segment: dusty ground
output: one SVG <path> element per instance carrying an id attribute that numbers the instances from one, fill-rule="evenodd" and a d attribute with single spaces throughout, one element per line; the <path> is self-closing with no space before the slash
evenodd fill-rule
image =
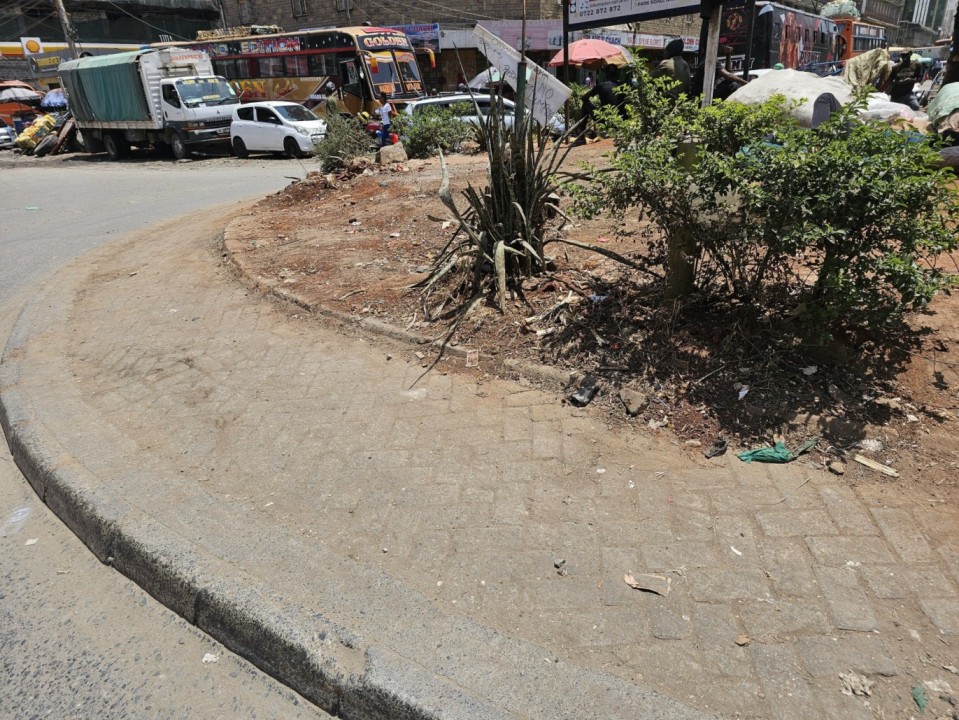
<path id="1" fill-rule="evenodd" d="M 813 452 L 824 462 L 844 460 L 850 481 L 865 476 L 852 459 L 857 452 L 896 469 L 900 478 L 887 478 L 869 469 L 865 477 L 920 490 L 940 499 L 955 493 L 959 454 L 953 436 L 959 405 L 959 298 L 938 296 L 927 312 L 910 319 L 917 332 L 910 344 L 880 357 L 868 342 L 850 357 L 830 352 L 817 359 L 735 326 L 721 308 L 692 308 L 679 317 L 667 317 L 631 289 L 642 279 L 611 260 L 568 246 L 551 245 L 556 272 L 524 284 L 523 297 L 514 297 L 506 318 L 491 307 L 480 307 L 460 329 L 453 342 L 478 350 L 483 370 L 502 373 L 501 359 L 524 358 L 598 375 L 604 387 L 595 402 L 607 404 L 610 424 L 631 423 L 638 432 L 669 432 L 690 452 L 700 453 L 727 437 L 731 451 L 767 444 L 780 435 L 791 448 L 814 436 L 823 437 Z M 371 170 L 353 178 L 313 175 L 259 204 L 241 224 L 250 239 L 245 261 L 309 302 L 362 316 L 372 316 L 429 337 L 442 337 L 445 324 L 425 321 L 421 295 L 409 287 L 421 278 L 455 227 L 435 220 L 450 217 L 435 195 L 441 178 L 439 160 L 433 159 Z M 641 227 L 630 237 L 618 237 L 610 217 L 566 226 L 567 236 L 630 255 L 644 242 Z M 484 156 L 455 155 L 448 159 L 455 189 L 484 183 Z M 573 151 L 567 165 L 599 160 L 612 146 L 606 140 Z M 635 391 L 642 411 L 630 418 L 617 390 L 624 386 Z M 571 295 L 574 310 L 535 322 L 528 321 Z M 882 443 L 863 449 L 857 444 L 866 437 Z"/>

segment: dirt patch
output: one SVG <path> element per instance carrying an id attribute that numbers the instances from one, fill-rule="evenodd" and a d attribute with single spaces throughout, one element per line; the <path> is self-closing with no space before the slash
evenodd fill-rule
<path id="1" fill-rule="evenodd" d="M 959 405 L 959 297 L 939 296 L 925 312 L 911 317 L 890 350 L 864 337 L 818 348 L 799 347 L 765 325 L 760 312 L 692 300 L 681 309 L 665 305 L 638 272 L 587 250 L 555 244 L 549 246 L 555 269 L 547 276 L 531 279 L 511 299 L 505 317 L 489 304 L 477 308 L 454 336 L 458 346 L 477 350 L 478 371 L 505 374 L 504 359 L 532 361 L 594 376 L 601 388 L 594 403 L 606 405 L 610 425 L 630 425 L 638 432 L 670 433 L 690 452 L 701 453 L 725 438 L 731 452 L 770 444 L 780 438 L 792 449 L 813 437 L 821 438 L 813 453 L 823 463 L 844 459 L 849 482 L 877 482 L 920 491 L 936 499 L 955 496 L 959 455 L 953 436 Z M 313 306 L 321 306 L 360 317 L 373 317 L 426 337 L 442 338 L 449 320 L 435 320 L 413 285 L 426 276 L 431 263 L 456 229 L 436 195 L 442 175 L 437 158 L 386 167 L 361 166 L 357 175 L 314 174 L 265 200 L 233 224 L 233 231 L 242 241 L 238 259 L 247 270 Z M 631 257 L 647 246 L 650 230 L 635 221 L 620 235 L 612 218 L 567 224 L 565 236 Z M 485 156 L 453 155 L 448 160 L 455 198 L 468 182 L 481 188 L 485 182 Z M 613 146 L 604 140 L 573 151 L 566 168 L 599 161 Z M 854 462 L 856 453 L 897 469 L 899 478 L 885 477 Z"/>

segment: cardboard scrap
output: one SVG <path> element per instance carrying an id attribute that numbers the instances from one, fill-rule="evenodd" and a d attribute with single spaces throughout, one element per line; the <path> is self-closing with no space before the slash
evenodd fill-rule
<path id="1" fill-rule="evenodd" d="M 634 577 L 632 574 L 624 574 L 624 581 L 631 587 L 635 589 L 655 593 L 664 596 L 668 595 L 671 587 L 671 578 L 659 575 L 649 574 L 642 574 Z"/>

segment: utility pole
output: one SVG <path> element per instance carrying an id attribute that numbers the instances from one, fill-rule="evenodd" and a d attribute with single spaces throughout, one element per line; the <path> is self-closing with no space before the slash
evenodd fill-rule
<path id="1" fill-rule="evenodd" d="M 959 82 L 959 10 L 955 15 L 953 32 L 951 42 L 950 56 L 947 62 L 943 78 L 943 86 L 953 82 Z"/>
<path id="2" fill-rule="evenodd" d="M 517 69 L 516 100 L 514 108 L 515 112 L 514 123 L 514 127 L 521 127 L 520 123 L 522 122 L 526 111 L 525 106 L 527 65 L 526 50 L 526 32 L 527 28 L 526 23 L 527 18 L 526 13 L 526 0 L 523 0 L 522 9 L 522 20 L 520 46 L 520 59 Z"/>
<path id="3" fill-rule="evenodd" d="M 76 33 L 73 27 L 62 0 L 54 0 L 66 40 L 71 53 L 75 60 L 78 56 L 75 43 Z"/>

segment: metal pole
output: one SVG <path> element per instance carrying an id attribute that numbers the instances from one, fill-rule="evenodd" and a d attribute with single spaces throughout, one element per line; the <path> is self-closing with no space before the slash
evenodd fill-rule
<path id="1" fill-rule="evenodd" d="M 957 11 L 955 16 L 950 55 L 946 65 L 943 77 L 943 86 L 953 82 L 959 82 L 959 11 Z"/>
<path id="2" fill-rule="evenodd" d="M 525 103 L 527 66 L 525 49 L 526 41 L 526 0 L 523 0 L 522 17 L 520 59 L 517 70 L 516 99 L 514 108 L 515 114 L 514 127 L 520 127 L 525 113 Z"/>
<path id="3" fill-rule="evenodd" d="M 69 17 L 63 4 L 63 0 L 54 0 L 65 37 L 73 58 L 77 58 L 77 52 L 75 42 L 75 37 L 76 33 L 70 21 Z"/>
<path id="4" fill-rule="evenodd" d="M 752 49 L 754 37 L 756 0 L 748 0 L 746 7 L 747 19 L 747 36 L 745 54 L 743 68 L 743 79 L 748 80 L 748 76 L 752 60 Z"/>
<path id="5" fill-rule="evenodd" d="M 563 4 L 563 26 L 562 30 L 563 34 L 563 53 L 564 57 L 563 64 L 563 82 L 568 85 L 570 84 L 569 69 L 569 4 L 570 0 L 562 0 Z M 567 107 L 568 109 L 568 100 Z"/>
<path id="6" fill-rule="evenodd" d="M 712 103 L 718 55 L 719 38 L 721 14 L 721 6 L 717 3 L 712 9 L 710 14 L 705 60 L 702 107 L 707 107 Z"/>

